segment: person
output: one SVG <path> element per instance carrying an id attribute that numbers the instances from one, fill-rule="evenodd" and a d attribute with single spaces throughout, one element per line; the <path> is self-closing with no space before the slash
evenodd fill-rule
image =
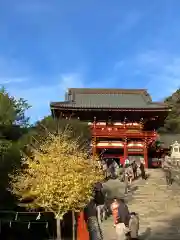
<path id="1" fill-rule="evenodd" d="M 138 240 L 139 223 L 139 219 L 138 215 L 134 212 L 133 211 L 130 215 L 129 226 L 129 231 L 130 229 L 129 235 L 131 240 Z"/>
<path id="2" fill-rule="evenodd" d="M 101 225 L 102 222 L 105 218 L 105 193 L 103 192 L 103 188 L 102 183 L 98 183 L 95 185 L 94 194 L 95 192 L 94 196 L 94 200 L 96 205 L 97 215 L 97 217 L 99 225 Z"/>
<path id="3" fill-rule="evenodd" d="M 119 203 L 117 199 L 117 197 L 114 197 L 113 201 L 111 205 L 111 210 L 114 222 L 114 226 L 117 222 L 118 216 L 118 211 Z"/>
<path id="4" fill-rule="evenodd" d="M 127 165 L 129 165 L 130 162 L 128 158 L 126 159 L 125 160 L 124 164 Z"/>
<path id="5" fill-rule="evenodd" d="M 96 204 L 93 198 L 87 205 L 84 210 L 85 217 L 85 221 L 86 221 L 89 234 L 91 240 L 92 239 L 103 240 L 103 233 L 101 227 L 98 222 L 97 217 L 97 216 Z"/>
<path id="6" fill-rule="evenodd" d="M 129 178 L 127 169 L 125 169 L 124 174 L 124 180 L 125 188 L 124 193 L 127 194 L 129 190 Z"/>
<path id="7" fill-rule="evenodd" d="M 125 204 L 124 199 L 120 199 L 119 202 L 118 213 L 118 217 L 122 223 L 124 223 L 127 228 L 129 225 L 130 215 L 129 210 L 127 205 Z"/>
<path id="8" fill-rule="evenodd" d="M 114 161 L 112 158 L 110 167 L 111 177 L 113 179 L 115 179 L 115 166 Z"/>
<path id="9" fill-rule="evenodd" d="M 117 162 L 115 161 L 114 161 L 115 175 L 116 179 L 119 175 L 119 166 Z"/>
<path id="10" fill-rule="evenodd" d="M 115 231 L 116 231 L 117 240 L 125 240 L 125 233 L 124 235 L 125 230 L 125 226 L 120 223 L 119 220 L 119 215 L 118 217 L 119 211 L 119 203 L 117 199 L 117 198 L 116 196 L 113 200 L 113 201 L 111 205 L 111 209 L 114 222 Z"/>
<path id="11" fill-rule="evenodd" d="M 140 167 L 141 175 L 142 179 L 145 179 L 146 181 L 146 175 L 144 165 L 144 164 L 141 160 Z"/>
<path id="12" fill-rule="evenodd" d="M 128 179 L 130 186 L 132 184 L 133 174 L 133 170 L 131 165 L 129 165 L 127 169 L 129 179 L 128 177 Z"/>
<path id="13" fill-rule="evenodd" d="M 137 179 L 137 166 L 136 161 L 133 161 L 132 166 L 133 171 L 134 179 Z"/>
<path id="14" fill-rule="evenodd" d="M 164 169 L 166 181 L 167 186 L 171 185 L 172 183 L 172 176 L 170 166 L 170 161 L 166 160 L 165 160 L 162 165 L 163 170 Z"/>
<path id="15" fill-rule="evenodd" d="M 102 167 L 105 178 L 106 180 L 108 176 L 107 171 L 107 164 L 104 159 L 102 162 Z"/>
<path id="16" fill-rule="evenodd" d="M 116 229 L 117 239 L 120 240 L 125 240 L 127 235 L 128 235 L 129 231 L 129 224 L 130 216 L 128 207 L 125 203 L 123 199 L 121 199 L 117 202 L 119 203 L 118 208 L 118 217 L 116 221 Z"/>

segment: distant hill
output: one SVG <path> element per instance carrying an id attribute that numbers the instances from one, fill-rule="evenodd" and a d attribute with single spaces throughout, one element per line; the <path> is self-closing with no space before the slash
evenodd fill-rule
<path id="1" fill-rule="evenodd" d="M 168 115 L 165 121 L 164 127 L 160 128 L 159 131 L 160 133 L 164 133 L 179 134 L 180 132 L 180 88 L 170 96 L 166 98 L 164 102 L 170 106 L 172 110 Z"/>

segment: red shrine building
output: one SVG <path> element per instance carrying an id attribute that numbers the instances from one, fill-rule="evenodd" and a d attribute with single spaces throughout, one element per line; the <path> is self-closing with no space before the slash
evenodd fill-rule
<path id="1" fill-rule="evenodd" d="M 69 88 L 65 96 L 65 101 L 61 102 L 52 102 L 50 105 L 53 117 L 70 119 L 75 118 L 87 123 L 91 129 L 92 136 L 92 140 L 91 144 L 94 157 L 97 154 L 104 158 L 118 159 L 123 164 L 126 159 L 136 159 L 143 158 L 146 167 L 150 166 L 152 158 L 157 156 L 158 154 L 156 150 L 153 146 L 157 138 L 157 129 L 162 125 L 170 110 L 164 103 L 158 102 L 153 102 L 147 91 L 143 89 L 103 89 L 81 88 Z"/>

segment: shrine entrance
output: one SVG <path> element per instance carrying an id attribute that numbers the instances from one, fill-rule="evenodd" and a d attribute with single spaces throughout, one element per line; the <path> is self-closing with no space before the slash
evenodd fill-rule
<path id="1" fill-rule="evenodd" d="M 110 163 L 112 161 L 116 161 L 119 166 L 123 166 L 126 159 L 130 159 L 129 160 L 131 164 L 134 160 L 138 164 L 141 162 L 139 161 L 144 161 L 144 155 L 143 151 L 139 151 L 131 152 L 128 153 L 127 157 L 124 157 L 124 149 L 122 148 L 110 148 L 106 149 L 97 149 L 97 154 L 102 157 L 100 158 L 106 160 L 106 162 Z"/>

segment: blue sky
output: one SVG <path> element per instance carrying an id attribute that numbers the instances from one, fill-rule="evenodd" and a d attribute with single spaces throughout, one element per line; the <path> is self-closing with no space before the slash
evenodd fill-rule
<path id="1" fill-rule="evenodd" d="M 33 106 L 28 113 L 31 117 L 32 122 L 36 121 L 49 114 L 49 101 L 59 101 L 64 99 L 65 90 L 69 87 L 92 87 L 133 88 L 146 88 L 155 100 L 162 100 L 180 86 L 180 16 L 179 12 L 180 6 L 180 0 L 90 0 L 8 0 L 0 2 L 0 84 L 5 86 L 12 95 L 25 98 Z"/>

